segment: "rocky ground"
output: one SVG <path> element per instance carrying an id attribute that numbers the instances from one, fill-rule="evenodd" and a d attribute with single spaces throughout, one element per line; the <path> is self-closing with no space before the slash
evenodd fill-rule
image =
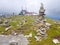
<path id="1" fill-rule="evenodd" d="M 52 40 L 55 39 L 56 36 L 60 36 L 60 21 L 52 20 L 52 19 L 46 18 L 46 22 L 48 22 L 46 24 L 48 25 L 46 28 L 41 28 L 47 30 L 44 33 L 42 33 L 43 30 L 38 29 L 38 26 L 43 25 L 43 24 L 40 23 L 40 24 L 38 24 L 36 23 L 37 18 L 33 17 L 33 16 L 12 16 L 8 18 L 6 17 L 5 18 L 1 18 L 1 20 L 0 20 L 0 35 L 18 35 L 18 34 L 24 34 L 25 37 L 28 38 L 28 41 L 29 41 L 29 45 L 59 45 L 58 43 L 56 44 Z M 40 37 L 38 36 L 39 38 L 37 38 L 36 34 L 37 35 L 37 32 L 40 32 L 40 34 L 38 33 L 39 36 L 41 33 L 43 34 L 46 34 L 44 38 L 40 38 L 41 36 Z M 37 40 L 39 40 L 38 42 Z M 49 25 L 51 25 L 49 26 Z M 57 38 L 58 39 L 58 38 Z M 59 41 L 60 41 L 60 40 Z"/>

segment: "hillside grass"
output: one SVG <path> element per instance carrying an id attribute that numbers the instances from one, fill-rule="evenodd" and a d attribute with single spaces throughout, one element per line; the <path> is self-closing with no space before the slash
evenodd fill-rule
<path id="1" fill-rule="evenodd" d="M 6 32 L 5 31 L 5 29 L 7 27 L 1 26 L 0 27 L 0 33 L 1 35 L 3 31 L 4 32 L 6 33 L 4 34 L 8 34 L 6 35 L 11 34 L 11 30 L 15 30 L 15 32 L 16 30 L 18 34 L 20 31 L 21 30 L 23 30 L 25 36 L 26 35 L 30 33 L 34 34 L 33 35 L 33 37 L 31 38 L 28 39 L 30 43 L 28 44 L 31 45 L 60 45 L 60 44 L 54 44 L 52 41 L 53 37 L 56 36 L 60 35 L 60 27 L 59 29 L 60 25 L 60 24 L 53 23 L 55 22 L 55 21 L 49 18 L 46 18 L 48 23 L 52 24 L 52 27 L 51 25 L 50 29 L 47 30 L 48 37 L 46 39 L 42 39 L 42 41 L 37 42 L 35 38 L 34 37 L 36 34 L 36 31 L 33 29 L 34 27 L 32 23 L 35 21 L 31 18 L 34 18 L 31 16 L 12 16 L 11 19 L 13 20 L 8 23 L 13 27 Z M 22 28 L 21 26 L 16 26 L 20 24 L 18 23 L 22 23 L 22 21 L 25 17 L 27 20 L 28 21 L 24 24 L 23 24 Z M 2 20 L 7 20 L 5 18 Z M 20 30 L 17 31 L 17 29 L 20 29 Z M 8 20 L 9 20 L 9 19 L 8 18 Z"/>

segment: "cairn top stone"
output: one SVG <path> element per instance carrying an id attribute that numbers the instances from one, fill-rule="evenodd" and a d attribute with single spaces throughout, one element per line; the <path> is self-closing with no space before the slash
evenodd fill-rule
<path id="1" fill-rule="evenodd" d="M 41 5 L 39 12 L 40 11 L 41 12 L 45 12 L 44 6 L 42 2 Z"/>

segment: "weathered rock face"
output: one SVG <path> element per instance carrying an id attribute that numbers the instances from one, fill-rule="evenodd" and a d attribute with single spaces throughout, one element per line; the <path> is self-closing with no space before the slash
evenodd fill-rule
<path id="1" fill-rule="evenodd" d="M 23 34 L 19 34 L 21 35 L 12 36 L 14 35 L 0 35 L 0 45 L 28 45 L 29 41 L 28 43 L 27 37 L 26 39 Z"/>

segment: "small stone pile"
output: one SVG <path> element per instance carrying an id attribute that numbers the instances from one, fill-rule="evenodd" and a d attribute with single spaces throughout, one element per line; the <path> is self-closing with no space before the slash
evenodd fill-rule
<path id="1" fill-rule="evenodd" d="M 5 20 L 3 24 L 5 27 L 9 27 L 10 25 L 9 26 L 9 21 L 7 20 Z"/>

